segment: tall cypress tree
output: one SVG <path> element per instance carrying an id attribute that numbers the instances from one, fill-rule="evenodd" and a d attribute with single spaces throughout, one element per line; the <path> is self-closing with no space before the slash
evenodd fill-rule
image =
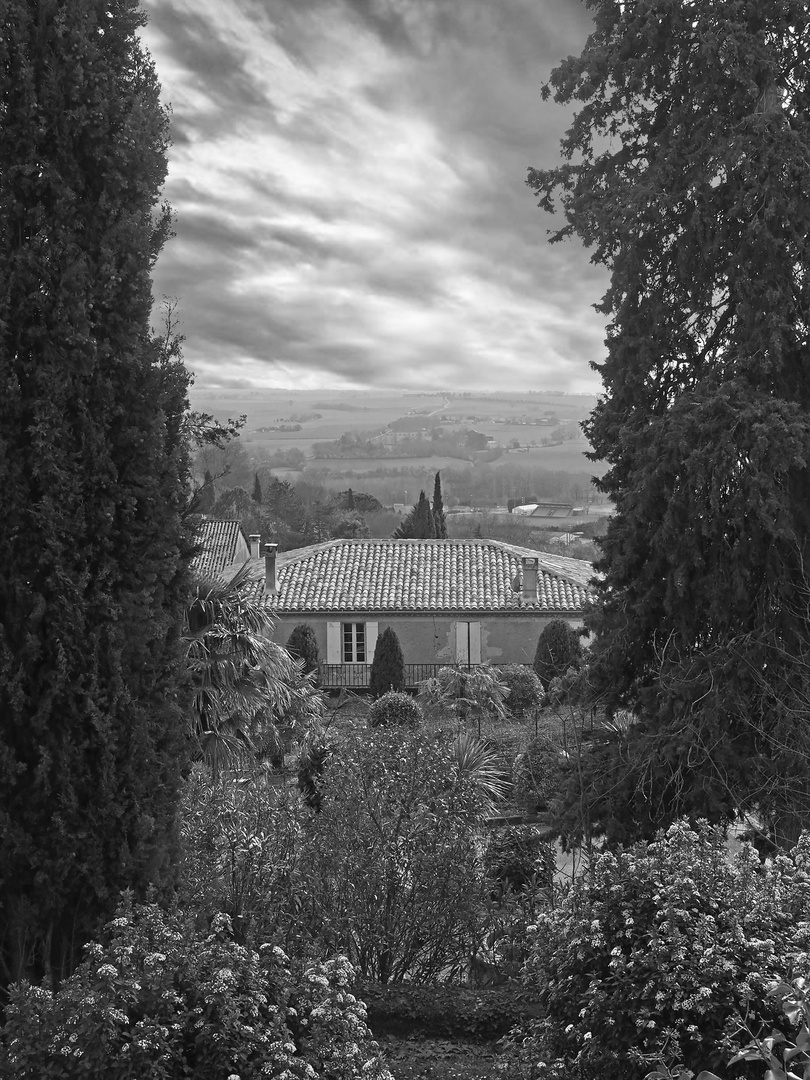
<path id="1" fill-rule="evenodd" d="M 263 500 L 261 484 L 258 473 L 254 473 L 254 483 L 252 493 L 252 499 L 256 504 L 261 505 Z"/>
<path id="2" fill-rule="evenodd" d="M 596 26 L 581 57 L 567 59 L 551 76 L 556 100 L 580 109 L 563 143 L 563 165 L 530 173 L 529 182 L 549 211 L 558 195 L 568 220 L 555 239 L 578 233 L 612 274 L 601 308 L 609 318 L 606 361 L 599 366 L 606 391 L 586 427 L 597 457 L 610 463 L 598 486 L 616 502 L 617 512 L 602 543 L 601 609 L 593 617 L 592 682 L 610 707 L 629 706 L 640 720 L 628 737 L 632 747 L 617 752 L 636 772 L 625 787 L 645 802 L 623 816 L 646 832 L 683 813 L 727 820 L 742 809 L 758 814 L 781 842 L 810 820 L 810 739 L 807 733 L 810 531 L 810 157 L 810 67 L 807 52 L 810 18 L 807 5 L 788 0 L 711 0 L 684 2 L 589 0 Z M 616 775 L 602 767 L 597 771 L 615 789 Z"/>
<path id="3" fill-rule="evenodd" d="M 21 977 L 60 979 L 70 971 L 86 941 L 112 912 L 123 887 L 139 893 L 169 872 L 184 735 L 179 644 L 190 546 L 181 520 L 189 485 L 184 422 L 188 377 L 174 349 L 150 333 L 152 266 L 170 230 L 170 211 L 158 201 L 167 166 L 168 123 L 151 61 L 140 46 L 138 0 L 6 0 L 0 11 L 0 592 L 0 986 Z"/>
<path id="4" fill-rule="evenodd" d="M 434 487 L 432 509 L 435 525 L 436 537 L 440 539 L 447 539 L 447 526 L 442 493 L 440 470 L 435 473 Z"/>
<path id="5" fill-rule="evenodd" d="M 432 509 L 424 491 L 420 491 L 419 499 L 412 509 L 397 528 L 392 535 L 392 539 L 432 539 L 436 537 L 436 525 Z"/>

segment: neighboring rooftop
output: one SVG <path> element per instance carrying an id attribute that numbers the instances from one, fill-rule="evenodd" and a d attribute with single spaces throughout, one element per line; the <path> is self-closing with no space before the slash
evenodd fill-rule
<path id="1" fill-rule="evenodd" d="M 367 539 L 333 541 L 277 554 L 277 592 L 272 602 L 278 614 L 312 612 L 516 612 L 527 610 L 580 614 L 590 594 L 588 583 L 594 572 L 589 563 L 490 540 L 396 540 Z M 528 602 L 521 595 L 522 557 L 538 560 L 537 602 Z M 251 574 L 257 594 L 264 589 L 265 567 L 263 558 L 253 562 Z"/>
<path id="2" fill-rule="evenodd" d="M 249 555 L 249 545 L 239 521 L 226 519 L 206 519 L 201 522 L 197 530 L 196 538 L 201 550 L 191 563 L 191 570 L 197 577 L 216 577 L 227 567 L 237 562 L 242 563 Z"/>

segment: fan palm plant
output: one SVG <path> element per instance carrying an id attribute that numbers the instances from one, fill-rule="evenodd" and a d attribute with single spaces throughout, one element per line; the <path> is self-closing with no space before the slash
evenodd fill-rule
<path id="1" fill-rule="evenodd" d="M 272 641 L 273 620 L 266 598 L 255 599 L 249 594 L 249 564 L 245 564 L 229 581 L 211 578 L 199 579 L 186 612 L 184 641 L 192 686 L 192 735 L 198 756 L 208 763 L 216 779 L 227 766 L 250 757 L 278 757 L 282 743 L 283 729 L 320 719 L 324 706 L 310 676 L 304 674 L 301 663 L 293 659 L 285 649 Z"/>
<path id="2" fill-rule="evenodd" d="M 459 781 L 471 783 L 477 792 L 480 812 L 484 817 L 490 815 L 508 794 L 511 786 L 509 779 L 504 774 L 497 751 L 475 735 L 469 731 L 460 731 L 450 745 L 450 756 L 455 775 Z"/>

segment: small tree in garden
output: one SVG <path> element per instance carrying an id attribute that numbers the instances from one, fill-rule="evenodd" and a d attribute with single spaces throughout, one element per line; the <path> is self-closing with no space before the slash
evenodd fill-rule
<path id="1" fill-rule="evenodd" d="M 478 720 L 479 729 L 482 716 L 504 719 L 506 715 L 505 703 L 509 688 L 500 681 L 494 669 L 483 665 L 470 670 L 459 667 L 445 667 L 440 669 L 436 677 L 424 681 L 420 686 L 419 699 L 426 713 L 433 718 L 439 720 L 448 716 L 455 720 L 464 723 L 470 718 Z"/>
<path id="2" fill-rule="evenodd" d="M 403 654 L 397 635 L 391 627 L 386 627 L 377 639 L 370 675 L 369 690 L 375 699 L 392 690 L 401 692 L 405 686 L 405 667 Z"/>
<path id="3" fill-rule="evenodd" d="M 485 884 L 478 857 L 478 826 L 485 798 L 473 772 L 460 768 L 452 753 L 452 738 L 399 727 L 359 732 L 336 747 L 321 781 L 321 812 L 313 816 L 302 837 L 299 867 L 303 901 L 312 926 L 328 927 L 335 948 L 345 952 L 363 976 L 383 983 L 458 977 L 467 967 L 469 957 L 477 945 Z"/>
<path id="4" fill-rule="evenodd" d="M 291 655 L 303 661 L 304 673 L 311 673 L 318 676 L 320 667 L 320 656 L 314 629 L 309 623 L 300 623 L 293 628 L 288 639 L 286 648 Z"/>
<path id="5" fill-rule="evenodd" d="M 562 619 L 552 619 L 544 628 L 539 638 L 534 661 L 534 669 L 545 691 L 553 679 L 563 675 L 570 668 L 579 665 L 582 655 L 582 646 L 579 634 Z"/>

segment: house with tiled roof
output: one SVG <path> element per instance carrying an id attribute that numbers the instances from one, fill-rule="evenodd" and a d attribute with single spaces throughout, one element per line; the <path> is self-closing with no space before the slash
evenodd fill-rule
<path id="1" fill-rule="evenodd" d="M 269 543 L 259 556 L 259 537 L 251 537 L 250 589 L 256 598 L 265 597 L 276 615 L 275 640 L 284 645 L 295 625 L 304 621 L 313 627 L 323 663 L 322 682 L 329 686 L 366 686 L 377 637 L 387 627 L 393 628 L 400 642 L 412 686 L 444 665 L 531 663 L 544 625 L 553 618 L 561 618 L 574 627 L 581 626 L 593 570 L 588 562 L 542 553 L 491 540 L 341 539 L 280 553 Z M 236 572 L 235 564 L 224 573 Z"/>
<path id="2" fill-rule="evenodd" d="M 195 537 L 199 550 L 191 565 L 192 572 L 198 577 L 211 578 L 218 576 L 228 567 L 241 564 L 251 557 L 251 551 L 240 522 L 236 520 L 218 519 L 205 519 L 198 526 Z M 254 545 L 253 557 L 258 558 L 258 546 Z"/>

